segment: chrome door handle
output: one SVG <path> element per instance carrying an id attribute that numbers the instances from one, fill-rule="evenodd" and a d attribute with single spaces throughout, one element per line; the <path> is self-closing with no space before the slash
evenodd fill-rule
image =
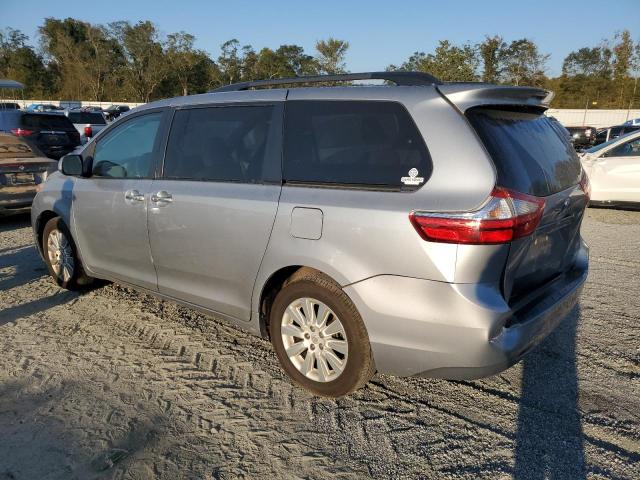
<path id="1" fill-rule="evenodd" d="M 125 199 L 130 201 L 133 202 L 140 202 L 144 201 L 145 198 L 143 194 L 142 194 L 137 190 L 130 190 L 126 192 L 125 193 Z"/>
<path id="2" fill-rule="evenodd" d="M 170 193 L 162 190 L 151 195 L 151 202 L 159 206 L 163 206 L 172 202 L 173 198 Z"/>

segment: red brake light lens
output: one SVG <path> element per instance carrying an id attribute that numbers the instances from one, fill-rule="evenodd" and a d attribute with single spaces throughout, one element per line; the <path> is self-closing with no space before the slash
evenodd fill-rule
<path id="1" fill-rule="evenodd" d="M 495 244 L 506 243 L 516 239 L 530 235 L 537 228 L 543 213 L 545 204 L 544 199 L 502 188 L 496 187 L 484 205 L 478 211 L 454 213 L 414 212 L 410 214 L 411 223 L 424 240 L 435 242 L 463 244 Z"/>
<path id="2" fill-rule="evenodd" d="M 34 131 L 26 129 L 18 128 L 13 128 L 15 129 L 11 129 L 11 133 L 15 135 L 16 136 L 28 136 L 33 135 Z"/>
<path id="3" fill-rule="evenodd" d="M 84 135 L 88 138 L 92 137 L 93 135 L 92 131 L 92 127 L 89 125 L 88 125 L 84 127 Z"/>

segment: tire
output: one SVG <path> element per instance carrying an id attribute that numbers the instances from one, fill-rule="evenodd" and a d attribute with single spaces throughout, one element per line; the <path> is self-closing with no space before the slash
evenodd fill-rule
<path id="1" fill-rule="evenodd" d="M 375 372 L 375 365 L 366 329 L 361 317 L 352 301 L 332 279 L 319 272 L 303 268 L 289 278 L 277 295 L 271 308 L 269 330 L 274 349 L 283 369 L 294 382 L 316 395 L 333 398 L 345 396 L 359 389 L 369 381 Z"/>
<path id="2" fill-rule="evenodd" d="M 42 238 L 42 250 L 44 259 L 49 273 L 56 283 L 61 287 L 70 290 L 79 290 L 87 287 L 92 283 L 94 279 L 86 274 L 74 242 L 69 230 L 60 217 L 56 217 L 49 220 L 44 227 Z M 65 264 L 68 268 L 60 268 Z M 65 253 L 56 253 L 56 251 L 61 252 Z M 65 262 L 68 258 L 69 262 Z"/>

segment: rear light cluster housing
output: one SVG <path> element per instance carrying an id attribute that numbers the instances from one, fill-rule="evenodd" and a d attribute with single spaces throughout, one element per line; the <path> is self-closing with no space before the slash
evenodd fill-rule
<path id="1" fill-rule="evenodd" d="M 11 133 L 16 136 L 28 136 L 33 135 L 34 131 L 26 129 L 20 128 L 13 128 L 12 130 L 11 128 Z"/>
<path id="2" fill-rule="evenodd" d="M 90 138 L 93 136 L 93 133 L 91 125 L 86 125 L 84 128 L 84 133 L 85 137 Z"/>
<path id="3" fill-rule="evenodd" d="M 416 230 L 424 240 L 442 243 L 469 244 L 477 245 L 506 243 L 530 235 L 537 228 L 544 211 L 545 201 L 541 198 L 496 186 L 482 207 L 475 211 L 465 212 L 440 213 L 416 211 L 412 212 L 409 217 L 411 222 Z"/>

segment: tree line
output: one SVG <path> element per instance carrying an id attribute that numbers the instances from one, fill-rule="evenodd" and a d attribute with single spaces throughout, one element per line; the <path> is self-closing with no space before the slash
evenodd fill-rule
<path id="1" fill-rule="evenodd" d="M 258 50 L 233 38 L 222 44 L 217 59 L 195 47 L 195 37 L 185 31 L 163 35 L 152 22 L 144 21 L 133 24 L 124 20 L 106 25 L 94 24 L 71 18 L 61 19 L 47 18 L 39 28 L 39 43 L 35 48 L 23 32 L 10 28 L 0 30 L 0 77 L 21 81 L 25 86 L 24 96 L 32 98 L 47 98 L 146 102 L 161 98 L 204 92 L 221 85 L 248 80 L 319 74 L 333 74 L 346 72 L 347 41 L 331 38 L 317 41 L 312 55 L 296 44 L 285 44 L 275 49 L 265 47 Z M 640 105 L 640 89 L 636 86 L 640 68 L 640 42 L 635 42 L 626 29 L 594 46 L 587 46 L 571 53 L 564 59 L 561 76 L 546 76 L 549 55 L 542 52 L 532 40 L 525 38 L 508 41 L 499 36 L 487 36 L 479 43 L 454 44 L 442 39 L 432 52 L 417 51 L 401 64 L 387 66 L 387 70 L 411 70 L 428 72 L 445 81 L 481 81 L 510 85 L 530 85 L 548 88 L 557 92 L 552 107 L 564 108 L 626 108 Z"/>

